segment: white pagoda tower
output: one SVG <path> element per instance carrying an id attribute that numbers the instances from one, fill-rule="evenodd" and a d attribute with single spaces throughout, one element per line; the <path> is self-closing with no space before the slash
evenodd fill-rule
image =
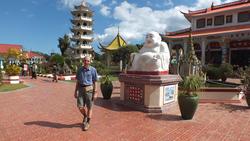
<path id="1" fill-rule="evenodd" d="M 88 6 L 85 0 L 83 0 L 83 1 L 79 6 L 75 6 L 73 10 L 71 12 L 73 16 L 73 18 L 71 21 L 73 25 L 71 29 L 71 30 L 73 33 L 73 35 L 71 39 L 73 42 L 73 50 L 74 48 L 73 58 L 78 60 L 84 58 L 85 56 L 89 56 L 92 57 L 93 51 L 91 44 L 93 40 L 93 27 L 92 29 L 93 21 L 93 12 Z"/>

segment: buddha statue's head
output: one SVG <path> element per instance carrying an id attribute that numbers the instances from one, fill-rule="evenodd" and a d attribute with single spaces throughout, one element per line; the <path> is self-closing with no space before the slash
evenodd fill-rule
<path id="1" fill-rule="evenodd" d="M 144 47 L 148 48 L 152 48 L 155 47 L 160 46 L 161 42 L 161 36 L 159 35 L 160 34 L 154 31 L 150 31 L 152 32 L 147 33 L 144 45 Z"/>

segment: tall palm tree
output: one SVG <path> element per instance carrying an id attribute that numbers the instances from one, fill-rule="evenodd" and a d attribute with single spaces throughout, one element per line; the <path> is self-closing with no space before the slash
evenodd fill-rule
<path id="1" fill-rule="evenodd" d="M 65 56 L 65 51 L 68 50 L 66 49 L 70 47 L 70 38 L 66 33 L 63 37 L 59 37 L 58 42 L 59 42 L 58 46 L 60 49 L 62 56 Z"/>

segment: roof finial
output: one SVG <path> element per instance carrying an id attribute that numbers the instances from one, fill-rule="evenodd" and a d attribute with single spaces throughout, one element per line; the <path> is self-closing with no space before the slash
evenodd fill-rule
<path id="1" fill-rule="evenodd" d="M 119 34 L 119 25 L 118 27 L 118 36 Z"/>
<path id="2" fill-rule="evenodd" d="M 212 2 L 211 7 L 212 11 L 213 10 L 214 4 L 214 2 Z"/>
<path id="3" fill-rule="evenodd" d="M 87 6 L 86 1 L 87 0 L 82 0 L 82 1 L 81 5 L 86 6 Z"/>

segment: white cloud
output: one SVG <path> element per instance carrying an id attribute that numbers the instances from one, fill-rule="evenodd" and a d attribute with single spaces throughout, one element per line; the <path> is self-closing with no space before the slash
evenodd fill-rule
<path id="1" fill-rule="evenodd" d="M 33 14 L 28 14 L 27 16 L 28 18 L 32 18 L 36 16 Z"/>
<path id="2" fill-rule="evenodd" d="M 116 0 L 112 0 L 111 5 L 113 5 L 117 4 L 117 1 Z"/>
<path id="3" fill-rule="evenodd" d="M 194 4 L 194 9 L 201 9 L 209 7 L 212 5 L 213 2 L 215 6 L 216 5 L 221 4 L 221 0 L 205 0 L 207 1 L 202 0 L 198 0 L 196 4 Z"/>
<path id="4" fill-rule="evenodd" d="M 38 5 L 39 4 L 38 1 L 34 0 L 30 2 L 34 5 Z"/>
<path id="5" fill-rule="evenodd" d="M 81 0 L 59 0 L 60 5 L 64 7 L 71 8 L 75 7 L 74 6 L 74 5 L 78 5 L 83 1 Z M 97 6 L 103 3 L 101 2 L 104 0 L 87 0 L 85 1 L 91 5 L 96 6 Z"/>
<path id="6" fill-rule="evenodd" d="M 110 14 L 111 12 L 109 7 L 105 5 L 102 4 L 101 6 L 100 13 L 105 16 L 111 15 Z"/>
<path id="7" fill-rule="evenodd" d="M 189 6 L 184 5 L 180 5 L 174 6 L 171 0 L 164 0 L 166 5 L 172 6 L 172 8 L 165 10 L 154 10 L 149 7 L 147 7 L 153 3 L 150 1 L 146 1 L 147 6 L 139 7 L 126 1 L 123 2 L 119 5 L 114 8 L 113 13 L 113 18 L 118 21 L 117 25 L 113 25 L 105 29 L 104 30 L 104 34 L 95 36 L 100 40 L 104 42 L 111 41 L 111 38 L 114 38 L 117 33 L 117 27 L 120 26 L 120 33 L 128 42 L 133 41 L 142 41 L 146 33 L 153 30 L 163 34 L 167 31 L 173 31 L 178 30 L 189 27 L 190 25 L 183 15 L 180 11 L 186 12 L 189 10 L 196 10 L 205 8 L 210 7 L 213 2 L 215 6 L 216 5 L 233 1 L 234 0 L 205 0 L 207 1 L 202 0 L 198 0 L 194 3 Z"/>
<path id="8" fill-rule="evenodd" d="M 171 7 L 175 4 L 171 1 L 173 0 L 164 0 L 163 5 L 167 6 L 171 6 Z"/>
<path id="9" fill-rule="evenodd" d="M 19 11 L 24 12 L 26 12 L 29 11 L 25 8 L 23 8 Z"/>
<path id="10" fill-rule="evenodd" d="M 237 0 L 227 0 L 223 3 L 228 3 L 236 1 Z"/>
<path id="11" fill-rule="evenodd" d="M 118 25 L 109 27 L 104 30 L 104 34 L 99 36 L 98 37 L 102 40 L 110 39 L 110 37 L 114 37 L 117 33 L 117 28 L 119 25 L 121 35 L 129 42 L 132 41 L 136 41 L 141 40 L 143 39 L 145 34 L 148 32 L 153 30 L 161 33 L 165 33 L 166 30 L 172 30 L 184 28 L 188 26 L 188 21 L 185 20 L 183 16 L 178 10 L 183 9 L 181 10 L 185 9 L 188 10 L 188 8 L 184 6 L 175 7 L 168 10 L 154 10 L 148 7 L 138 7 L 125 1 L 126 2 L 122 2 L 119 6 L 115 7 L 114 11 L 113 18 L 119 21 Z"/>
<path id="12" fill-rule="evenodd" d="M 89 3 L 93 5 L 100 5 L 102 2 L 102 0 L 88 0 Z"/>

